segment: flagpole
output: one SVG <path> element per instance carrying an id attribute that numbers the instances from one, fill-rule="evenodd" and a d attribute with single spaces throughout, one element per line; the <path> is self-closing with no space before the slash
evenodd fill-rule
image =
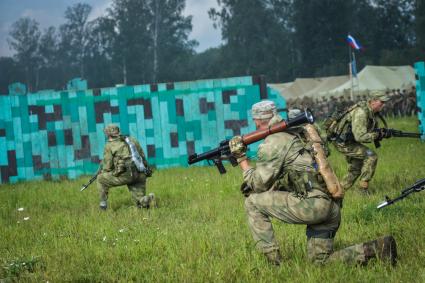
<path id="1" fill-rule="evenodd" d="M 359 87 L 357 74 L 357 65 L 355 56 L 355 52 L 352 52 L 352 56 L 353 60 L 352 59 L 352 64 L 355 64 L 355 69 L 354 71 L 356 72 L 355 75 L 354 73 L 356 82 L 357 90 L 359 90 Z M 354 77 L 353 79 L 353 94 L 354 92 Z M 354 102 L 353 98 L 354 97 L 351 98 Z"/>
<path id="2" fill-rule="evenodd" d="M 349 69 L 349 74 L 351 83 L 350 98 L 353 102 L 353 84 L 352 67 L 352 49 L 351 45 L 348 45 L 349 59 L 349 65 L 348 63 Z"/>

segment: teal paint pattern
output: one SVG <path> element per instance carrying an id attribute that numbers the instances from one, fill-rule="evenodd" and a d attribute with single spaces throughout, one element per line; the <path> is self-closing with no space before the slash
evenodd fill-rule
<path id="1" fill-rule="evenodd" d="M 425 62 L 418 62 L 413 66 L 415 67 L 416 81 L 416 90 L 417 112 L 419 123 L 419 132 L 422 134 L 421 137 L 422 140 L 425 141 Z"/>
<path id="2" fill-rule="evenodd" d="M 147 155 L 149 163 L 159 168 L 175 166 L 187 166 L 188 155 L 205 151 L 218 146 L 220 141 L 255 130 L 250 111 L 251 105 L 263 99 L 274 100 L 280 110 L 285 110 L 285 101 L 277 91 L 267 87 L 263 75 L 231 78 L 130 86 L 121 86 L 113 88 L 85 89 L 86 83 L 79 79 L 71 80 L 66 91 L 45 90 L 35 93 L 28 93 L 24 84 L 16 83 L 9 86 L 9 94 L 0 96 L 0 170 L 2 183 L 38 179 L 76 178 L 81 175 L 95 172 L 102 157 L 105 140 L 103 129 L 108 123 L 115 123 L 120 126 L 122 134 L 133 136 L 139 140 Z M 256 145 L 251 145 L 249 153 L 255 159 Z"/>

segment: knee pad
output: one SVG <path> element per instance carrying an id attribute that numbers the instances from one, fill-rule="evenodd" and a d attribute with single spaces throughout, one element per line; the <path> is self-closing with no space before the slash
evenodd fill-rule
<path id="1" fill-rule="evenodd" d="M 306 235 L 308 239 L 312 238 L 327 239 L 333 239 L 335 236 L 336 235 L 336 231 L 334 230 L 314 230 L 309 227 L 307 227 L 306 231 Z"/>
<path id="2" fill-rule="evenodd" d="M 372 159 L 377 159 L 378 156 L 377 155 L 373 150 L 369 149 L 368 148 L 365 152 L 366 157 Z"/>

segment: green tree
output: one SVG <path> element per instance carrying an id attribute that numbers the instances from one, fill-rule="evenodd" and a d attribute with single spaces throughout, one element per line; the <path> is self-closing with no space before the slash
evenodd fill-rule
<path id="1" fill-rule="evenodd" d="M 86 57 L 86 53 L 88 46 L 88 39 L 90 35 L 90 32 L 88 28 L 88 17 L 92 9 L 90 5 L 81 3 L 77 3 L 67 8 L 65 12 L 66 23 L 60 26 L 62 56 L 65 60 L 64 64 L 70 63 L 72 69 L 74 69 L 81 78 L 85 77 L 84 61 Z"/>
<path id="2" fill-rule="evenodd" d="M 185 6 L 185 0 L 151 0 L 149 3 L 151 18 L 148 28 L 151 32 L 151 44 L 150 49 L 152 61 L 152 82 L 169 80 L 181 78 L 181 74 L 185 72 L 185 63 L 194 52 L 194 48 L 198 42 L 188 39 L 188 35 L 192 31 L 191 16 L 183 17 L 183 13 Z"/>
<path id="3" fill-rule="evenodd" d="M 222 32 L 222 37 L 225 42 L 222 53 L 225 71 L 221 74 L 226 76 L 243 75 L 264 74 L 275 80 L 282 78 L 290 65 L 288 64 L 291 55 L 289 35 L 286 22 L 282 20 L 282 15 L 286 12 L 282 8 L 289 4 L 285 1 L 249 0 L 218 0 L 220 10 L 210 9 L 209 14 L 214 21 L 216 27 L 220 27 Z"/>
<path id="4" fill-rule="evenodd" d="M 99 17 L 89 23 L 88 28 L 90 32 L 90 36 L 88 39 L 88 46 L 87 46 L 85 63 L 86 67 L 86 77 L 91 87 L 104 87 L 116 84 L 116 83 L 121 81 L 119 78 L 119 67 L 112 61 L 115 36 L 116 36 L 114 29 L 114 21 L 107 17 Z"/>
<path id="5" fill-rule="evenodd" d="M 339 61 L 347 61 L 347 50 L 345 40 L 350 29 L 350 11 L 352 11 L 352 1 L 340 0 L 329 0 L 317 1 L 299 0 L 294 2 L 294 13 L 293 17 L 294 33 L 294 39 L 296 48 L 300 53 L 300 59 L 299 66 L 300 74 L 304 76 L 326 75 L 321 69 L 330 70 L 329 65 L 333 65 Z M 345 70 L 340 69 L 334 69 L 335 73 L 327 75 L 334 75 L 339 74 Z M 341 67 L 347 66 L 342 63 Z"/>
<path id="6" fill-rule="evenodd" d="M 148 27 L 150 16 L 149 10 L 145 1 L 131 0 L 114 0 L 112 6 L 108 11 L 108 16 L 113 23 L 112 56 L 113 63 L 120 67 L 120 72 L 121 82 L 125 84 L 132 84 L 146 82 L 150 79 L 149 70 L 151 68 L 147 68 L 147 63 L 150 62 L 148 52 L 150 44 L 150 34 Z"/>
<path id="7" fill-rule="evenodd" d="M 55 27 L 51 26 L 46 29 L 41 36 L 39 41 L 38 54 L 40 59 L 37 68 L 37 81 L 36 88 L 60 88 L 63 80 L 60 76 L 60 72 L 58 72 L 58 66 L 57 62 L 58 50 L 59 39 Z"/>
<path id="8" fill-rule="evenodd" d="M 417 48 L 419 52 L 417 53 L 422 54 L 422 58 L 423 60 L 423 55 L 425 52 L 425 1 L 423 0 L 418 0 L 416 1 L 415 10 L 415 31 Z"/>
<path id="9" fill-rule="evenodd" d="M 14 82 L 20 81 L 25 77 L 25 73 L 23 72 L 23 68 L 21 68 L 13 58 L 9 57 L 0 57 L 0 94 L 4 94 L 8 93 L 8 85 L 9 85 Z"/>
<path id="10" fill-rule="evenodd" d="M 25 82 L 28 88 L 28 90 L 33 91 L 35 86 L 36 77 L 35 73 L 35 69 L 39 61 L 38 50 L 41 33 L 39 29 L 39 24 L 35 20 L 28 18 L 21 18 L 15 22 L 12 26 L 9 36 L 8 42 L 10 47 L 16 52 L 14 56 L 19 65 L 24 69 L 25 77 Z"/>
<path id="11" fill-rule="evenodd" d="M 373 36 L 370 47 L 376 62 L 383 64 L 385 64 L 385 61 L 379 61 L 383 55 L 391 51 L 397 51 L 401 52 L 405 49 L 413 46 L 414 42 L 414 4 L 415 0 L 376 0 L 374 8 L 375 12 L 374 21 Z"/>

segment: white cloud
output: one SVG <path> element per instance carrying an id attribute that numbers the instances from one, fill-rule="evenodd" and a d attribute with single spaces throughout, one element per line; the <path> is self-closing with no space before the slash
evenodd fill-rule
<path id="1" fill-rule="evenodd" d="M 111 6 L 112 2 L 112 0 L 103 0 L 103 2 L 96 5 L 92 7 L 92 10 L 89 16 L 88 20 L 91 21 L 97 18 L 105 15 L 106 13 L 107 8 L 108 8 Z"/>
<path id="2" fill-rule="evenodd" d="M 186 7 L 184 13 L 185 16 L 191 15 L 193 16 L 192 20 L 192 24 L 193 28 L 189 38 L 198 40 L 199 44 L 196 51 L 200 52 L 212 47 L 216 47 L 222 43 L 221 36 L 221 30 L 213 28 L 213 21 L 209 18 L 208 13 L 209 8 L 218 8 L 217 0 L 186 0 Z"/>
<path id="3" fill-rule="evenodd" d="M 64 21 L 63 15 L 49 12 L 49 10 L 43 9 L 25 9 L 25 10 L 21 12 L 19 16 L 16 18 L 28 17 L 38 22 L 41 30 L 50 26 L 57 26 Z"/>

